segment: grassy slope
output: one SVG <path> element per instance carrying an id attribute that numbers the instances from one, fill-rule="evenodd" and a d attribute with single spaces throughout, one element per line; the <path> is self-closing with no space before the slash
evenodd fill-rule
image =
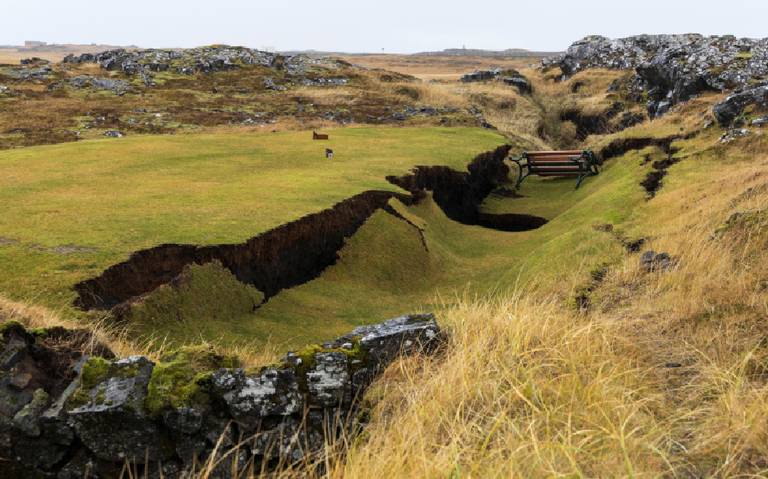
<path id="1" fill-rule="evenodd" d="M 565 300 L 577 281 L 542 281 L 540 287 L 491 300 L 464 299 L 442 311 L 441 317 L 452 333 L 447 355 L 438 361 L 404 360 L 393 367 L 370 397 L 378 403 L 366 436 L 332 475 L 341 477 L 764 477 L 768 471 L 766 367 L 768 363 L 765 270 L 768 261 L 765 213 L 768 203 L 765 170 L 768 147 L 764 132 L 754 131 L 751 137 L 726 145 L 718 144 L 719 128 L 701 129 L 712 99 L 703 99 L 677 109 L 664 119 L 606 138 L 592 138 L 593 144 L 624 136 L 666 136 L 673 132 L 699 130 L 695 138 L 674 143 L 680 162 L 670 168 L 661 191 L 648 202 L 638 184 L 650 166 L 640 164 L 645 154 L 658 155 L 652 148 L 610 160 L 606 177 L 593 181 L 591 189 L 563 194 L 576 202 L 574 209 L 522 199 L 517 205 L 546 216 L 560 213 L 548 226 L 565 232 L 540 246 L 529 258 L 536 258 L 534 273 L 572 269 L 609 234 L 584 229 L 577 221 L 610 222 L 628 235 L 649 237 L 646 249 L 670 252 L 679 262 L 671 272 L 647 274 L 634 254 L 619 252 L 610 262 L 604 281 L 593 286 L 591 309 L 577 313 Z M 554 184 L 527 185 L 532 197 L 550 197 Z M 513 204 L 497 198 L 485 205 L 497 211 L 515 211 Z M 721 226 L 736 212 L 753 219 L 726 229 Z"/>

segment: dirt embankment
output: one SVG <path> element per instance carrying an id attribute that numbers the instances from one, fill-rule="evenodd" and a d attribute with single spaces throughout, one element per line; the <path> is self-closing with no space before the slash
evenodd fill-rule
<path id="1" fill-rule="evenodd" d="M 409 196 L 385 191 L 367 191 L 343 201 L 330 208 L 283 225 L 250 239 L 246 243 L 206 246 L 167 244 L 136 252 L 126 261 L 110 267 L 97 277 L 77 284 L 74 288 L 78 294 L 76 306 L 85 309 L 108 309 L 118 304 L 151 291 L 178 276 L 186 265 L 194 263 L 202 264 L 217 260 L 241 281 L 254 286 L 269 298 L 283 289 L 299 285 L 317 277 L 327 267 L 336 261 L 336 253 L 343 245 L 344 239 L 352 235 L 375 210 L 385 208 L 390 198 L 396 197 L 405 202 L 410 202 Z"/>
<path id="2" fill-rule="evenodd" d="M 468 165 L 467 172 L 459 172 L 444 166 L 417 166 L 411 174 L 399 177 L 389 176 L 387 180 L 409 191 L 416 198 L 424 195 L 424 191 L 431 191 L 435 201 L 451 220 L 470 225 L 477 225 L 504 231 L 524 231 L 537 228 L 546 223 L 546 219 L 530 215 L 514 214 L 495 215 L 480 212 L 479 206 L 488 195 L 508 178 L 509 168 L 504 161 L 511 149 L 511 145 L 506 145 L 480 155 Z"/>

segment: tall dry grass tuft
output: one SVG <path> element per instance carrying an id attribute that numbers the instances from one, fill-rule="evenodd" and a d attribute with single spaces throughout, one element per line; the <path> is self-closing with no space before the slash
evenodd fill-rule
<path id="1" fill-rule="evenodd" d="M 58 326 L 73 329 L 87 328 L 91 335 L 91 350 L 95 349 L 97 344 L 105 345 L 118 357 L 137 355 L 145 356 L 156 362 L 179 345 L 171 345 L 164 337 L 137 339 L 125 325 L 117 324 L 106 315 L 89 318 L 87 323 L 79 323 L 44 307 L 12 300 L 0 295 L 0 322 L 17 321 L 29 329 L 57 327 Z M 220 354 L 237 357 L 245 368 L 257 367 L 272 362 L 283 352 L 278 344 L 254 344 L 247 342 L 221 344 L 217 342 L 208 342 L 201 338 L 197 344 L 209 344 Z"/>
<path id="2" fill-rule="evenodd" d="M 165 348 L 161 342 L 147 341 L 141 343 L 131 339 L 128 331 L 109 322 L 105 316 L 88 322 L 87 328 L 91 334 L 94 347 L 97 342 L 107 346 L 119 357 L 124 357 L 132 355 L 144 355 L 156 360 L 162 355 Z M 17 321 L 28 328 L 47 328 L 60 326 L 70 329 L 77 329 L 85 327 L 72 320 L 68 319 L 45 307 L 14 301 L 0 295 L 0 321 Z"/>
<path id="3" fill-rule="evenodd" d="M 440 317 L 451 334 L 446 356 L 429 361 L 405 360 L 390 370 L 376 392 L 380 397 L 364 442 L 351 451 L 347 463 L 337 467 L 331 475 L 346 477 L 504 477 L 652 475 L 672 470 L 667 458 L 671 444 L 669 420 L 656 413 L 663 400 L 647 371 L 630 355 L 617 346 L 621 327 L 611 323 L 602 323 L 564 312 L 554 303 L 520 297 L 494 300 L 464 299 Z"/>

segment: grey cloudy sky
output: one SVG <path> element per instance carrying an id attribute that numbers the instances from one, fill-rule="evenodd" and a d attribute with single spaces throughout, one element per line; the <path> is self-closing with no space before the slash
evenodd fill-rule
<path id="1" fill-rule="evenodd" d="M 646 0 L 642 1 L 568 0 L 467 0 L 459 2 L 448 0 L 397 0 L 379 1 L 357 0 L 205 0 L 132 0 L 125 2 L 110 2 L 91 0 L 0 0 L 0 44 L 18 44 L 28 39 L 62 43 L 82 43 L 135 44 L 146 47 L 188 47 L 216 43 L 224 43 L 282 50 L 307 49 L 364 52 L 410 52 L 458 47 L 494 49 L 517 48 L 560 50 L 587 34 L 600 34 L 613 37 L 644 33 L 673 33 L 694 32 L 755 37 L 768 37 L 768 0 Z"/>

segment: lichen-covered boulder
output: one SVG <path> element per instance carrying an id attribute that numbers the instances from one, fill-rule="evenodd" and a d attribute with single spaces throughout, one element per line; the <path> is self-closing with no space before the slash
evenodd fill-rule
<path id="1" fill-rule="evenodd" d="M 213 378 L 214 391 L 224 400 L 233 418 L 249 430 L 254 430 L 260 425 L 262 418 L 270 416 L 287 416 L 300 413 L 303 407 L 295 371 L 289 368 L 276 368 L 270 367 L 254 375 L 246 375 L 242 369 L 230 370 L 223 369 L 214 373 Z"/>
<path id="2" fill-rule="evenodd" d="M 128 460 L 138 463 L 164 459 L 170 454 L 165 437 L 156 423 L 149 420 L 144 404 L 154 364 L 145 357 L 134 356 L 112 362 L 95 357 L 86 363 L 81 374 L 80 387 L 70 399 L 66 406 L 69 420 L 83 444 L 101 460 L 116 462 Z"/>
<path id="3" fill-rule="evenodd" d="M 713 113 L 718 123 L 724 126 L 731 126 L 737 118 L 743 114 L 746 108 L 751 107 L 761 110 L 768 110 L 768 82 L 763 84 L 741 91 L 735 93 L 727 97 L 724 101 L 717 104 L 713 107 Z"/>

